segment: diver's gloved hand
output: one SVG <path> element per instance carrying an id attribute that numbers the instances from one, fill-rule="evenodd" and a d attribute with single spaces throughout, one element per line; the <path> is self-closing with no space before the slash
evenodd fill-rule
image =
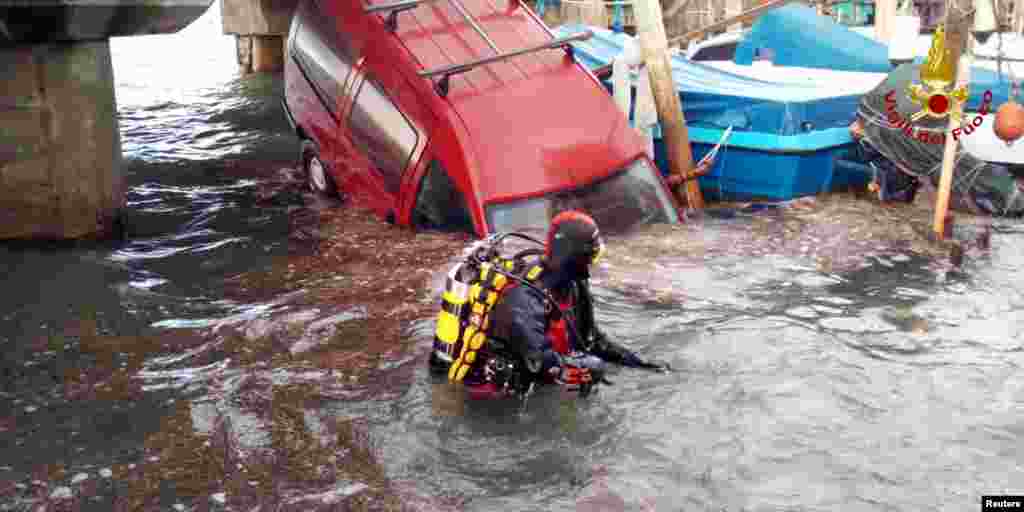
<path id="1" fill-rule="evenodd" d="M 646 361 L 635 354 L 631 352 L 627 352 L 622 359 L 622 363 L 624 366 L 631 367 L 649 369 L 660 369 L 667 368 L 669 364 L 655 361 Z"/>
<path id="2" fill-rule="evenodd" d="M 672 371 L 671 366 L 667 362 L 659 361 L 641 361 L 635 366 L 637 367 L 665 373 Z"/>
<path id="3" fill-rule="evenodd" d="M 556 378 L 556 382 L 565 386 L 572 388 L 587 385 L 593 382 L 593 376 L 590 369 L 567 365 L 562 367 Z"/>
<path id="4" fill-rule="evenodd" d="M 589 354 L 578 352 L 562 356 L 563 368 L 576 368 L 587 371 L 585 373 L 591 382 L 595 384 L 599 383 L 612 384 L 605 377 L 608 365 L 605 361 L 598 357 Z"/>

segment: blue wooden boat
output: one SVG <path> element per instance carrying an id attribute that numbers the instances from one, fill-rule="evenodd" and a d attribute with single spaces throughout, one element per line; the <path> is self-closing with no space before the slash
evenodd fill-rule
<path id="1" fill-rule="evenodd" d="M 753 78 L 675 56 L 671 61 L 673 77 L 681 96 L 694 158 L 699 159 L 714 147 L 725 129 L 732 125 L 733 132 L 709 174 L 698 179 L 707 199 L 730 200 L 763 199 L 784 200 L 825 192 L 845 186 L 864 186 L 870 181 L 869 168 L 855 161 L 856 145 L 849 133 L 848 126 L 854 119 L 860 97 L 880 82 L 884 75 L 878 75 L 874 81 L 863 84 L 854 92 L 836 92 L 844 87 L 822 87 L 821 83 L 775 82 Z M 558 36 L 585 29 L 593 31 L 594 38 L 574 44 L 576 59 L 592 70 L 604 68 L 622 51 L 627 35 L 591 26 L 568 25 L 557 28 Z M 657 137 L 655 143 L 656 162 L 664 174 L 668 169 L 665 144 Z M 605 83 L 611 92 L 610 77 Z"/>

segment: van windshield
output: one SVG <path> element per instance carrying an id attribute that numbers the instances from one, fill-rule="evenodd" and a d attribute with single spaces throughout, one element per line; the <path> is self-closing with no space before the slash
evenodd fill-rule
<path id="1" fill-rule="evenodd" d="M 548 222 L 561 211 L 577 209 L 584 211 L 594 218 L 602 232 L 621 233 L 639 225 L 658 223 L 678 223 L 678 215 L 652 165 L 644 158 L 640 158 L 610 177 L 576 189 L 554 193 L 543 197 L 488 205 L 486 209 L 489 224 L 493 232 L 504 232 L 530 228 L 546 229 Z"/>

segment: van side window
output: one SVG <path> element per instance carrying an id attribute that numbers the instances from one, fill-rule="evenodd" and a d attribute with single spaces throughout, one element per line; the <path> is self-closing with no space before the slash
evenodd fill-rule
<path id="1" fill-rule="evenodd" d="M 432 229 L 444 231 L 458 231 L 475 234 L 472 220 L 466 206 L 463 196 L 454 184 L 447 172 L 438 160 L 434 160 L 430 164 L 427 172 L 422 180 L 412 215 L 412 221 L 415 227 L 422 229 Z"/>
<path id="2" fill-rule="evenodd" d="M 407 166 L 409 158 L 418 141 L 418 134 L 409 121 L 385 93 L 377 83 L 368 78 L 363 83 L 353 105 L 349 122 L 354 144 L 369 157 L 383 177 L 387 188 L 391 193 L 399 192 L 402 173 Z"/>
<path id="3" fill-rule="evenodd" d="M 351 71 L 356 55 L 345 35 L 338 30 L 336 19 L 325 15 L 318 2 L 306 0 L 296 13 L 297 32 L 295 38 L 293 50 L 300 67 L 313 86 L 322 103 L 334 117 L 338 118 L 338 98 L 345 82 Z"/>

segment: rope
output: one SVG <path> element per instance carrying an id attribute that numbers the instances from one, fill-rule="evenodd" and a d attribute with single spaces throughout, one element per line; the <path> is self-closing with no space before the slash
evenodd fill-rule
<path id="1" fill-rule="evenodd" d="M 728 140 L 723 145 L 721 151 L 721 159 L 720 172 L 718 182 L 718 187 L 719 199 L 723 198 L 723 184 L 725 180 L 725 174 L 727 167 L 726 159 L 728 151 Z"/>

